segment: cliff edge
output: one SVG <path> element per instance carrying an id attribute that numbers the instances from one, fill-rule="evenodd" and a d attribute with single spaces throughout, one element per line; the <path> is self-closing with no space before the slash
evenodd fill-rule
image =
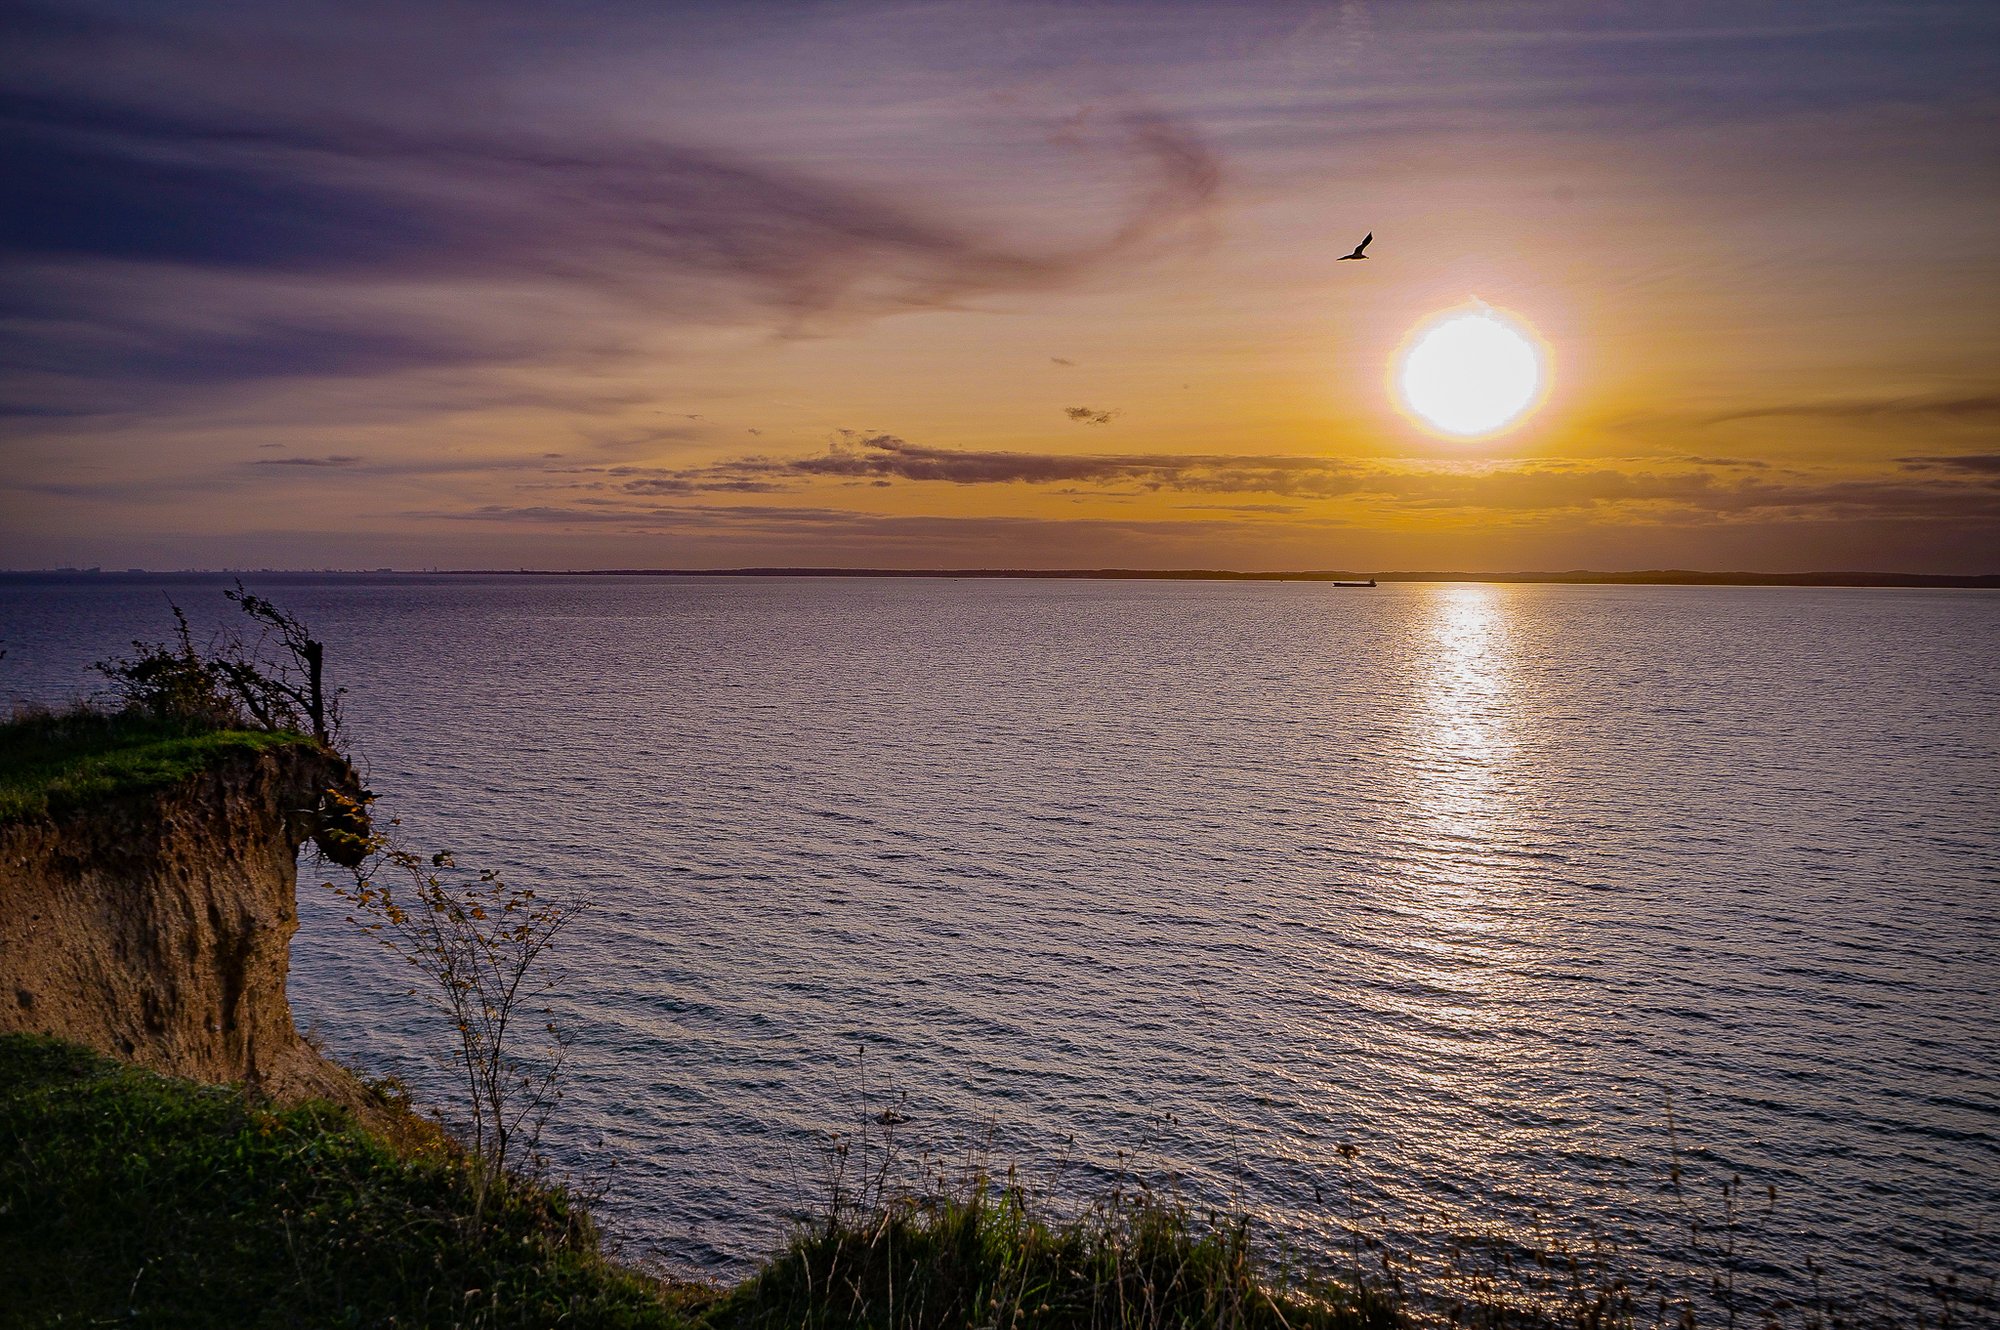
<path id="1" fill-rule="evenodd" d="M 153 743 L 113 755 L 128 760 L 107 779 L 101 753 L 85 753 L 88 780 L 53 770 L 55 796 L 23 799 L 0 811 L 0 1033 L 51 1034 L 169 1074 L 207 1081 L 241 1081 L 277 1099 L 325 1098 L 366 1111 L 371 1098 L 351 1074 L 320 1057 L 296 1032 L 286 996 L 289 942 L 296 930 L 296 857 L 303 842 L 326 831 L 325 792 L 359 793 L 359 780 L 345 759 L 303 737 L 249 732 Z"/>

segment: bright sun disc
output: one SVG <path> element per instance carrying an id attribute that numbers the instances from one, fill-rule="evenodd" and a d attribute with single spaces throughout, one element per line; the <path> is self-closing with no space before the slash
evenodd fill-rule
<path id="1" fill-rule="evenodd" d="M 1446 312 L 1418 330 L 1406 345 L 1396 376 L 1396 391 L 1403 405 L 1421 420 L 1447 435 L 1473 438 L 1497 432 L 1522 417 L 1536 402 L 1544 381 L 1542 353 L 1520 325 L 1483 304 L 1476 309 Z"/>

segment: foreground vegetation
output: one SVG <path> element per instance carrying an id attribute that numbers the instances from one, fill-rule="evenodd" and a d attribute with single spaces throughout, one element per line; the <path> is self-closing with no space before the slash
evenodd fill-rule
<path id="1" fill-rule="evenodd" d="M 0 1321 L 22 1326 L 127 1323 L 163 1326 L 646 1326 L 672 1324 L 650 1283 L 610 1266 L 600 1255 L 588 1218 L 559 1191 L 518 1185 L 491 1199 L 480 1225 L 469 1225 L 473 1189 L 451 1150 L 399 1156 L 330 1106 L 276 1109 L 254 1103 L 235 1090 L 165 1078 L 41 1036 L 0 1038 L 0 1270 Z"/>
<path id="2" fill-rule="evenodd" d="M 1948 1327 L 1990 1324 L 1991 1299 L 1974 1290 L 1940 1291 L 1929 1309 L 1897 1312 L 1781 1303 L 1733 1312 L 1713 1299 L 1668 1296 L 1547 1253 L 1520 1269 L 1461 1264 L 1457 1276 L 1420 1290 L 1384 1271 L 1366 1283 L 1272 1274 L 1242 1221 L 1198 1215 L 1158 1196 L 1125 1194 L 1059 1221 L 1011 1187 L 982 1185 L 927 1199 L 887 1193 L 821 1214 L 747 1280 L 730 1288 L 657 1280 L 608 1260 L 586 1210 L 562 1189 L 512 1176 L 482 1197 L 465 1153 L 433 1133 L 395 1150 L 329 1105 L 276 1109 L 231 1089 L 162 1077 L 41 1036 L 0 1036 L 0 1328 L 124 1324 L 166 1327 L 584 1327 L 698 1330 L 861 1327 L 931 1330 L 977 1327 L 1379 1330 L 1420 1324 L 1596 1330 L 1624 1327 Z"/>
<path id="3" fill-rule="evenodd" d="M 23 819 L 124 794 L 173 786 L 202 769 L 224 754 L 315 742 L 297 733 L 193 725 L 133 711 L 109 713 L 80 709 L 65 712 L 25 711 L 0 726 L 0 822 Z"/>
<path id="4" fill-rule="evenodd" d="M 514 1178 L 481 1200 L 463 1155 L 450 1147 L 397 1154 L 333 1107 L 270 1108 L 231 1090 L 159 1076 L 41 1036 L 0 1037 L 0 1325 L 583 1327 L 955 1326 L 1353 1328 L 1394 1325 L 1388 1306 L 1331 1284 L 1277 1286 L 1258 1274 L 1243 1228 L 1204 1229 L 1180 1208 L 1134 1202 L 1058 1225 L 1034 1216 L 1019 1197 L 978 1192 L 937 1205 L 896 1204 L 814 1225 L 750 1280 L 729 1290 L 660 1283 L 607 1261 L 587 1214 L 562 1190 Z"/>
<path id="5" fill-rule="evenodd" d="M 706 1311 L 704 1324 L 720 1327 L 1155 1327 L 1239 1327 L 1245 1330 L 1390 1327 L 1403 1321 L 1389 1300 L 1332 1280 L 1275 1279 L 1262 1269 L 1252 1250 L 1246 1224 L 1201 1224 L 1185 1207 L 1141 1196 L 1102 1206 L 1068 1222 L 1051 1222 L 1016 1192 L 980 1189 L 924 1203 L 909 1199 L 884 1204 L 804 1230 L 753 1278 L 725 1294 Z"/>

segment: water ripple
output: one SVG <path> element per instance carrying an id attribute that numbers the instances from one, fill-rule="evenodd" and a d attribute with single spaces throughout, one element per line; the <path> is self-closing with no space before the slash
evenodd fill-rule
<path id="1" fill-rule="evenodd" d="M 860 1123 L 860 1095 L 910 1094 L 911 1138 L 961 1146 L 990 1125 L 1001 1158 L 1104 1180 L 1134 1151 L 1205 1200 L 1235 1199 L 1308 1248 L 1341 1244 L 1337 1179 L 1376 1224 L 1412 1231 L 1439 1215 L 1507 1229 L 1546 1213 L 1666 1240 L 1681 1221 L 1663 1185 L 1670 1094 L 1697 1173 L 1775 1183 L 1785 1199 L 1762 1256 L 1780 1283 L 1813 1251 L 1857 1284 L 1947 1268 L 1992 1272 L 2000 1203 L 2000 597 L 1971 593 L 1695 588 L 1396 586 L 1358 594 L 1313 585 L 400 578 L 259 581 L 328 636 L 374 783 L 417 840 L 599 902 L 571 943 L 563 1013 L 579 1034 L 556 1156 L 587 1172 L 616 1159 L 608 1213 L 628 1243 L 705 1269 L 733 1269 L 765 1248 L 809 1197 L 819 1139 Z M 343 1055 L 438 1086 L 397 976 L 309 890 L 294 954 L 294 1006 Z M 46 700 L 75 694 L 87 664 L 162 626 L 159 583 L 0 581 L 9 691 Z M 219 604 L 213 581 L 166 588 L 193 610 Z"/>

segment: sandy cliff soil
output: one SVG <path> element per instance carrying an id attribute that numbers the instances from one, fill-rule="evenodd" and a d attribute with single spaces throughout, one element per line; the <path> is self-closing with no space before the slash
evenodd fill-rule
<path id="1" fill-rule="evenodd" d="M 341 758 L 304 743 L 257 752 L 230 752 L 172 788 L 124 794 L 0 825 L 0 1031 L 54 1034 L 167 1073 L 210 1081 L 244 1081 L 280 1099 L 324 1097 L 364 1108 L 367 1096 L 349 1074 L 319 1057 L 296 1033 L 285 994 L 289 942 L 296 929 L 296 856 L 301 845 L 321 829 L 320 806 L 329 787 L 357 792 L 356 776 Z"/>

